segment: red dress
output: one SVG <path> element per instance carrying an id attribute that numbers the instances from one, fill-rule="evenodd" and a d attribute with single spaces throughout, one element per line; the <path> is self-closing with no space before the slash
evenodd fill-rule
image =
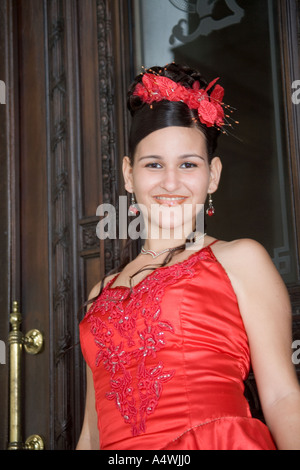
<path id="1" fill-rule="evenodd" d="M 187 259 L 174 265 L 158 268 L 149 274 L 131 290 L 125 286 L 111 287 L 117 276 L 108 283 L 79 326 L 83 355 L 93 374 L 100 441 L 100 448 L 104 450 L 191 450 L 276 449 L 267 427 L 259 420 L 252 418 L 247 401 L 244 396 L 244 381 L 248 376 L 250 364 L 249 345 L 235 294 L 227 274 L 208 246 L 193 254 Z"/>

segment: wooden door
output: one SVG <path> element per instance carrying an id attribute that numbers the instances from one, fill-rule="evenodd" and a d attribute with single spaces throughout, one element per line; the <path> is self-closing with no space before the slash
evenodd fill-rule
<path id="1" fill-rule="evenodd" d="M 118 240 L 99 240 L 96 235 L 96 208 L 103 203 L 117 204 L 117 199 L 122 183 L 120 176 L 120 161 L 126 152 L 127 118 L 125 107 L 126 85 L 137 71 L 132 52 L 140 49 L 139 18 L 132 22 L 132 6 L 140 3 L 129 0 L 1 0 L 0 5 L 0 70 L 1 94 L 5 84 L 5 101 L 0 95 L 0 265 L 1 273 L 0 296 L 0 449 L 7 448 L 9 441 L 8 341 L 9 317 L 13 301 L 18 301 L 23 318 L 22 332 L 37 328 L 44 333 L 44 350 L 37 356 L 22 355 L 22 436 L 24 441 L 31 433 L 43 436 L 46 449 L 73 449 L 77 441 L 84 411 L 85 372 L 78 342 L 78 324 L 83 312 L 80 308 L 94 284 L 119 262 L 120 246 Z M 282 32 L 282 68 L 285 98 L 285 124 L 287 129 L 291 198 L 293 202 L 293 225 L 299 253 L 299 106 L 291 102 L 291 83 L 300 78 L 297 39 L 299 29 L 294 12 L 299 1 L 278 2 Z M 299 338 L 299 282 L 289 286 L 293 308 L 295 340 Z M 254 397 L 253 408 L 258 407 Z"/>
<path id="2" fill-rule="evenodd" d="M 103 202 L 115 204 L 119 185 L 119 165 L 125 150 L 126 122 L 127 116 L 123 111 L 125 98 L 123 84 L 127 82 L 130 74 L 130 61 L 125 61 L 129 39 L 124 37 L 128 15 L 127 2 L 94 0 L 3 0 L 0 5 L 0 40 L 1 80 L 6 84 L 6 104 L 0 107 L 1 177 L 1 265 L 3 276 L 0 299 L 1 305 L 0 333 L 8 355 L 9 315 L 13 301 L 18 301 L 23 320 L 21 329 L 24 333 L 35 327 L 44 334 L 44 349 L 36 356 L 22 355 L 22 436 L 23 442 L 29 435 L 38 434 L 44 439 L 46 449 L 74 449 L 78 438 L 84 410 L 85 372 L 79 345 L 78 324 L 84 312 L 80 309 L 93 285 L 118 262 L 119 254 L 119 242 L 99 240 L 96 235 L 96 208 Z M 9 422 L 8 361 L 0 366 L 1 381 L 0 448 L 7 448 L 9 441 Z"/>

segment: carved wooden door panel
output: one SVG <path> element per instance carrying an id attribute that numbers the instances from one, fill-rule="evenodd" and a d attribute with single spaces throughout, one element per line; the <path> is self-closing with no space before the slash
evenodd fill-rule
<path id="1" fill-rule="evenodd" d="M 0 39 L 1 79 L 6 85 L 6 104 L 1 109 L 1 170 L 7 185 L 1 186 L 1 207 L 4 254 L 1 265 L 8 272 L 1 293 L 1 307 L 0 332 L 8 351 L 9 316 L 13 301 L 18 301 L 22 319 L 21 330 L 25 332 L 32 328 L 38 328 L 44 334 L 44 348 L 36 357 L 24 354 L 22 358 L 22 413 L 21 420 L 22 440 L 35 433 L 43 437 L 46 449 L 73 449 L 77 441 L 84 411 L 85 371 L 79 346 L 78 324 L 85 311 L 80 309 L 93 285 L 108 271 L 115 266 L 119 256 L 118 241 L 100 241 L 96 235 L 96 208 L 103 202 L 116 204 L 119 180 L 119 163 L 125 151 L 126 117 L 120 110 L 124 107 L 123 79 L 127 83 L 130 72 L 130 61 L 124 61 L 128 39 L 124 37 L 128 17 L 127 2 L 96 0 L 27 0 L 23 2 L 3 0 L 1 4 L 1 34 Z M 9 446 L 9 371 L 8 360 L 1 366 L 1 417 L 0 448 Z"/>

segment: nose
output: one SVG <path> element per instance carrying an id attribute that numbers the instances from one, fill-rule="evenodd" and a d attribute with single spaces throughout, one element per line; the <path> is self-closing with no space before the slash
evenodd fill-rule
<path id="1" fill-rule="evenodd" d="M 161 183 L 162 188 L 168 191 L 169 192 L 173 192 L 180 187 L 180 178 L 175 168 L 165 168 L 163 176 Z"/>

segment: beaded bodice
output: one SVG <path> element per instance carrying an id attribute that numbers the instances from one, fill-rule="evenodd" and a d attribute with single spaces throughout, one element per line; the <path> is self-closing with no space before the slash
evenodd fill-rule
<path id="1" fill-rule="evenodd" d="M 189 279 L 194 275 L 193 267 L 197 260 L 198 256 L 192 256 L 187 260 L 178 264 L 158 269 L 148 275 L 131 290 L 122 286 L 111 288 L 117 276 L 112 279 L 107 285 L 99 298 L 88 313 L 87 320 L 91 327 L 98 349 L 96 360 L 96 367 L 101 363 L 111 376 L 111 390 L 106 393 L 106 398 L 114 401 L 125 422 L 131 425 L 133 436 L 145 431 L 147 417 L 155 411 L 165 383 L 169 382 L 175 374 L 175 370 L 165 370 L 165 365 L 159 360 L 158 353 L 166 344 L 166 332 L 171 335 L 174 331 L 171 320 L 164 318 L 161 313 L 161 300 L 167 287 L 182 278 Z M 128 369 L 133 365 L 135 377 Z M 147 365 L 151 357 L 151 366 Z M 138 329 L 136 322 L 140 319 Z"/>
<path id="2" fill-rule="evenodd" d="M 117 276 L 108 283 L 91 307 L 80 325 L 81 344 L 84 357 L 93 374 L 101 445 L 102 449 L 155 448 L 159 434 L 166 442 L 205 419 L 231 415 L 250 416 L 248 405 L 243 395 L 243 382 L 249 371 L 250 362 L 248 341 L 235 294 L 227 275 L 209 247 L 205 247 L 180 263 L 155 269 L 131 289 L 121 286 L 113 287 Z"/>

